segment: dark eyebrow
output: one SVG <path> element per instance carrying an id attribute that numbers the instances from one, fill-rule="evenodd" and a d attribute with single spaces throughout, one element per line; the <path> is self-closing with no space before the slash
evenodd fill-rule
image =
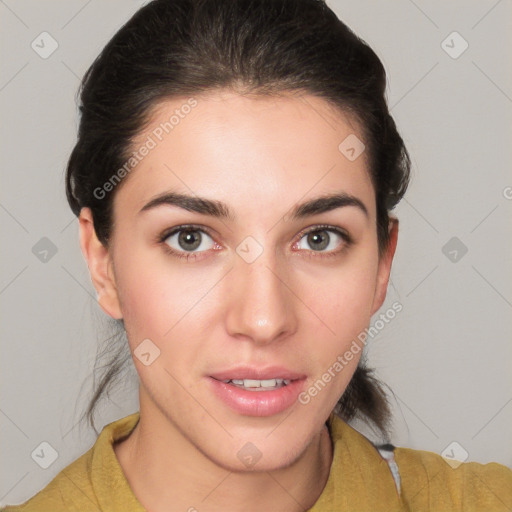
<path id="1" fill-rule="evenodd" d="M 176 206 L 185 210 L 224 219 L 235 221 L 235 216 L 226 204 L 219 201 L 172 192 L 168 192 L 155 197 L 144 206 L 139 213 L 149 210 L 162 205 L 167 205 Z M 290 217 L 293 220 L 300 219 L 333 210 L 341 207 L 352 206 L 356 207 L 368 217 L 368 210 L 362 201 L 356 197 L 345 193 L 335 193 L 337 194 L 326 195 L 309 200 L 296 206 L 292 211 Z"/>
<path id="2" fill-rule="evenodd" d="M 356 197 L 345 193 L 337 193 L 335 194 L 325 195 L 305 202 L 297 206 L 292 210 L 291 217 L 293 219 L 298 219 L 326 212 L 339 208 L 349 206 L 354 206 L 364 213 L 366 217 L 370 217 L 368 211 L 364 203 Z"/>
<path id="3" fill-rule="evenodd" d="M 227 205 L 219 201 L 172 192 L 168 192 L 157 196 L 147 203 L 139 212 L 140 213 L 162 205 L 167 205 L 176 206 L 189 211 L 220 218 L 225 218 L 234 222 L 235 218 Z"/>

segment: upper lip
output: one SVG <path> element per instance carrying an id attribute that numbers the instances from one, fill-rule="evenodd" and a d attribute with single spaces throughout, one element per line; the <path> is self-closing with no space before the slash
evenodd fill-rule
<path id="1" fill-rule="evenodd" d="M 306 377 L 304 374 L 290 370 L 280 366 L 274 366 L 262 368 L 247 366 L 239 366 L 217 372 L 210 375 L 213 378 L 217 380 L 224 380 L 233 379 L 237 380 L 248 379 L 257 380 L 280 379 L 295 380 L 302 379 Z"/>

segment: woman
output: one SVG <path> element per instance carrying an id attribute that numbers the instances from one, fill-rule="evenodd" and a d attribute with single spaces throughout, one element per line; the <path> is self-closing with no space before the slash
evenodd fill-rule
<path id="1" fill-rule="evenodd" d="M 110 41 L 82 80 L 80 133 L 67 167 L 67 196 L 73 212 L 79 217 L 81 246 L 103 311 L 123 324 L 140 382 L 140 411 L 104 427 L 94 446 L 24 505 L 5 510 L 243 511 L 509 510 L 512 506 L 512 470 L 498 464 L 449 464 L 435 453 L 373 444 L 346 423 L 357 416 L 379 429 L 387 441 L 390 411 L 383 390 L 361 359 L 365 330 L 384 301 L 398 234 L 398 220 L 390 213 L 405 193 L 409 177 L 409 157 L 385 102 L 385 71 L 375 53 L 349 30 L 321 0 L 154 0 L 139 10 Z"/>

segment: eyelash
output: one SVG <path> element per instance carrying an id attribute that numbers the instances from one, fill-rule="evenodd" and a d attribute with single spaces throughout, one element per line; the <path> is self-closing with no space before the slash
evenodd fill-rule
<path id="1" fill-rule="evenodd" d="M 181 225 L 165 231 L 158 236 L 156 241 L 163 245 L 164 250 L 172 256 L 180 259 L 191 260 L 197 259 L 199 254 L 207 251 L 200 251 L 196 253 L 179 252 L 172 248 L 165 242 L 171 236 L 182 231 L 199 231 L 208 235 L 213 239 L 213 235 L 206 228 L 196 225 Z M 349 234 L 337 227 L 329 225 L 317 225 L 310 229 L 305 230 L 299 234 L 298 241 L 310 233 L 325 231 L 333 232 L 340 236 L 344 241 L 342 248 L 334 251 L 324 252 L 312 251 L 306 251 L 309 257 L 318 258 L 322 258 L 338 256 L 352 245 L 353 241 Z"/>

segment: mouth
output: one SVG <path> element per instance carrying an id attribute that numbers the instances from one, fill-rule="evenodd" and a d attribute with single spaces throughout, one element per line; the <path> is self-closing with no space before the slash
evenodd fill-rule
<path id="1" fill-rule="evenodd" d="M 248 391 L 269 391 L 278 389 L 288 385 L 293 381 L 290 379 L 272 378 L 274 379 L 266 379 L 262 380 L 252 379 L 225 379 L 221 381 L 227 384 L 230 384 Z"/>
<path id="2" fill-rule="evenodd" d="M 281 413 L 296 403 L 298 396 L 305 386 L 307 376 L 279 367 L 260 369 L 245 367 L 238 367 L 209 376 L 208 381 L 215 396 L 232 410 L 246 416 L 270 416 Z"/>

